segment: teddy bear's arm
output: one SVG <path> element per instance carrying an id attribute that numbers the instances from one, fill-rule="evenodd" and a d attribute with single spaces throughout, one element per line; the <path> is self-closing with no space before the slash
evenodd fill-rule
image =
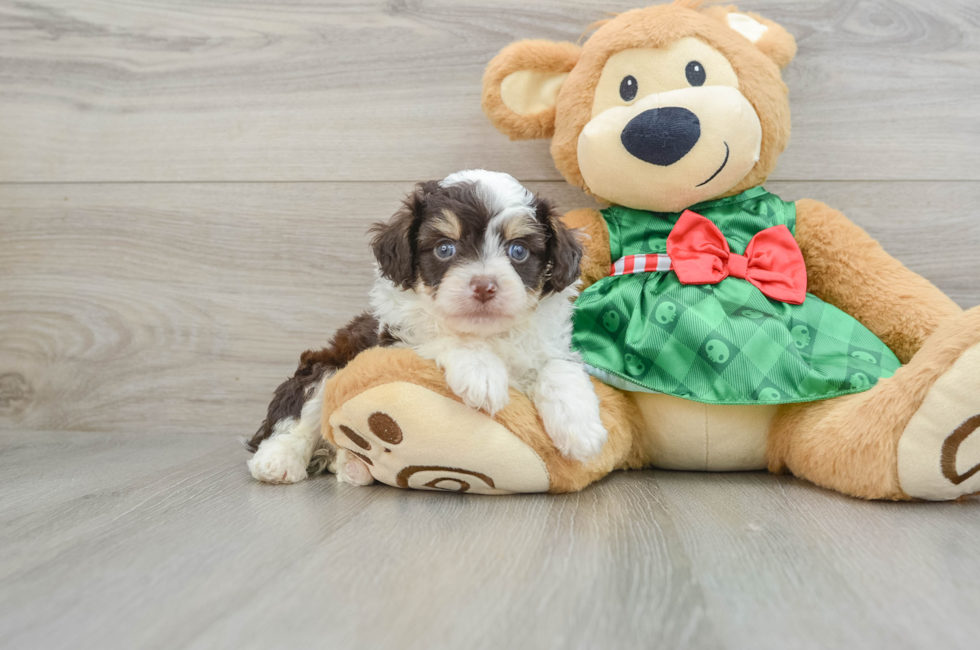
<path id="1" fill-rule="evenodd" d="M 564 223 L 570 228 L 580 230 L 585 236 L 582 242 L 585 252 L 581 265 L 581 277 L 583 284 L 583 289 L 609 275 L 611 263 L 609 237 L 607 227 L 601 213 L 592 209 L 582 209 L 569 212 L 563 218 Z"/>
<path id="2" fill-rule="evenodd" d="M 906 268 L 903 264 L 884 251 L 880 244 L 840 212 L 818 201 L 806 199 L 797 202 L 797 221 L 796 236 L 807 265 L 809 292 L 855 317 L 887 344 L 903 363 L 908 363 L 924 342 L 942 322 L 962 312 L 961 308 L 929 281 Z"/>

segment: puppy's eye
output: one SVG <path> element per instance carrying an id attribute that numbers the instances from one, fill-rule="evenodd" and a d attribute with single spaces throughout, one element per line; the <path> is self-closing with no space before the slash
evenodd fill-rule
<path id="1" fill-rule="evenodd" d="M 686 72 L 686 77 L 691 86 L 699 87 L 704 85 L 706 81 L 706 71 L 700 62 L 696 61 L 692 61 L 687 65 Z"/>
<path id="2" fill-rule="evenodd" d="M 450 242 L 442 242 L 434 248 L 434 253 L 437 258 L 441 260 L 446 261 L 454 257 L 456 253 L 456 245 Z"/>
<path id="3" fill-rule="evenodd" d="M 530 254 L 528 248 L 522 244 L 516 243 L 510 246 L 508 253 L 511 259 L 517 262 L 523 262 L 527 260 Z"/>
<path id="4" fill-rule="evenodd" d="M 627 76 L 622 81 L 620 89 L 620 94 L 622 99 L 627 102 L 633 101 L 636 97 L 638 93 L 638 83 L 635 77 L 631 76 Z"/>

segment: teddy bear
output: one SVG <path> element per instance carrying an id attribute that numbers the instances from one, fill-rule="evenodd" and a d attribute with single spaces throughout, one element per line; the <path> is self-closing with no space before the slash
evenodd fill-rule
<path id="1" fill-rule="evenodd" d="M 790 108 L 781 72 L 796 55 L 795 39 L 777 23 L 731 6 L 704 6 L 695 0 L 682 0 L 626 12 L 601 23 L 584 44 L 524 40 L 508 46 L 487 66 L 482 106 L 493 125 L 512 139 L 550 139 L 553 161 L 566 180 L 610 207 L 569 212 L 564 222 L 583 233 L 582 291 L 575 304 L 574 344 L 591 374 L 609 438 L 599 456 L 581 463 L 558 454 L 527 397 L 512 390 L 510 405 L 492 417 L 466 407 L 449 389 L 438 367 L 406 350 L 376 348 L 363 353 L 325 384 L 322 433 L 333 445 L 356 452 L 375 480 L 397 487 L 487 494 L 578 491 L 616 470 L 654 468 L 713 472 L 763 470 L 795 476 L 854 497 L 879 500 L 953 500 L 980 490 L 980 309 L 963 310 L 928 281 L 909 270 L 840 212 L 816 200 L 784 201 L 761 187 L 790 140 Z"/>

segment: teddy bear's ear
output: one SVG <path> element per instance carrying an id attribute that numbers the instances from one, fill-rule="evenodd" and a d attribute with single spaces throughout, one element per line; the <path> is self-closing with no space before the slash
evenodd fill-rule
<path id="1" fill-rule="evenodd" d="M 495 127 L 515 140 L 550 138 L 554 135 L 557 97 L 562 85 L 579 59 L 581 48 L 571 43 L 544 41 L 521 41 L 510 45 L 500 52 L 487 67 L 483 83 L 483 109 Z"/>
<path id="2" fill-rule="evenodd" d="M 726 7 L 712 7 L 704 12 L 724 22 L 731 28 L 746 38 L 755 45 L 781 68 L 785 68 L 795 57 L 797 50 L 796 40 L 782 26 L 755 13 L 749 12 L 740 12 L 733 6 Z"/>

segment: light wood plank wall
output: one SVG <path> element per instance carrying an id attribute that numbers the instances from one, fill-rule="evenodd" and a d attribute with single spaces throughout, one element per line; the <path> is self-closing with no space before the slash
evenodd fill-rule
<path id="1" fill-rule="evenodd" d="M 479 106 L 482 69 L 500 47 L 524 37 L 578 40 L 585 25 L 638 2 L 469 0 L 413 1 L 148 0 L 138 4 L 101 0 L 2 2 L 0 6 L 0 428 L 245 434 L 255 430 L 272 388 L 293 369 L 299 351 L 317 345 L 365 304 L 371 264 L 364 233 L 369 223 L 389 215 L 413 182 L 476 166 L 508 171 L 568 209 L 592 203 L 560 180 L 544 142 L 512 143 L 486 123 Z M 968 307 L 980 302 L 980 108 L 980 5 L 974 0 L 753 0 L 740 5 L 782 22 L 798 39 L 801 53 L 786 73 L 794 108 L 794 139 L 768 187 L 789 200 L 812 195 L 843 210 L 898 257 Z"/>

